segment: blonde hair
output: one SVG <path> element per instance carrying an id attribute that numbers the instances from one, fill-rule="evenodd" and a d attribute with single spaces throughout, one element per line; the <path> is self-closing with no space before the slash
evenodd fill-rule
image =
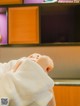
<path id="1" fill-rule="evenodd" d="M 38 63 L 44 70 L 48 72 L 52 70 L 54 68 L 54 64 L 52 59 L 48 56 L 46 55 L 42 55 L 38 53 L 34 53 L 29 56 L 28 57 L 32 59 L 30 60 L 34 60 L 33 61 Z"/>
<path id="2" fill-rule="evenodd" d="M 54 64 L 52 59 L 48 56 L 44 55 L 42 55 L 42 56 L 37 62 L 41 67 L 42 65 L 42 68 L 48 72 L 52 70 L 54 68 Z"/>

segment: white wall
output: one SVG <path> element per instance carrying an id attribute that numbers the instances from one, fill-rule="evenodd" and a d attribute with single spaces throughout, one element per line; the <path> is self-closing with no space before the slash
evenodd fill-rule
<path id="1" fill-rule="evenodd" d="M 6 62 L 12 59 L 16 59 L 20 57 L 27 56 L 35 52 L 48 55 L 54 60 L 55 67 L 53 73 L 52 71 L 49 75 L 54 78 L 80 78 L 80 46 L 47 46 L 41 47 L 37 46 L 39 47 L 0 47 L 0 61 L 2 62 Z"/>

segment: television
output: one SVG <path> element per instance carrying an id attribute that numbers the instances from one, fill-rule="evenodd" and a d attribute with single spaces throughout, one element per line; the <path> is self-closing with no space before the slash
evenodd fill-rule
<path id="1" fill-rule="evenodd" d="M 80 5 L 78 4 L 73 4 L 69 3 L 71 4 L 67 3 L 69 4 L 60 3 L 56 4 L 57 3 L 53 4 L 42 5 L 40 9 L 40 31 L 41 39 L 41 43 L 72 43 L 76 42 L 74 43 L 79 43 L 80 41 Z"/>

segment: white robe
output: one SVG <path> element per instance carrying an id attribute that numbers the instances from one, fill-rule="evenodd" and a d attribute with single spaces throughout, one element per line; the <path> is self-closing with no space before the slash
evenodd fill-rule
<path id="1" fill-rule="evenodd" d="M 53 81 L 44 71 L 38 64 L 34 62 L 27 58 L 22 62 L 22 63 L 17 70 L 17 72 L 13 73 L 15 72 L 8 71 L 10 70 L 12 66 L 10 66 L 16 63 L 16 60 L 14 61 L 9 62 L 8 64 L 6 63 L 5 62 L 4 66 L 1 63 L 0 66 L 0 70 L 1 68 L 0 73 L 0 98 L 4 97 L 8 97 L 9 99 L 9 106 L 47 106 L 48 103 L 51 99 L 53 95 L 50 91 L 50 89 L 54 86 L 54 82 Z M 7 72 L 5 73 L 1 70 L 7 70 Z M 1 66 L 2 65 L 2 68 Z M 4 67 L 5 66 L 5 69 Z"/>

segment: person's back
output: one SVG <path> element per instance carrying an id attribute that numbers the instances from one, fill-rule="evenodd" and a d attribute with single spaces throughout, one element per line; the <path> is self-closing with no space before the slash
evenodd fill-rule
<path id="1" fill-rule="evenodd" d="M 16 64 L 12 68 L 10 71 L 13 71 L 13 74 L 16 75 L 16 74 L 14 74 L 14 73 L 16 73 L 17 71 L 20 71 L 18 69 L 25 60 L 26 58 L 30 59 L 31 61 L 34 61 L 36 64 L 40 65 L 41 68 L 42 68 L 43 71 L 47 72 L 47 73 L 50 72 L 54 68 L 54 65 L 52 59 L 49 57 L 45 55 L 41 55 L 37 53 L 35 53 L 27 57 L 19 59 L 19 61 L 16 62 Z M 51 91 L 52 95 L 53 95 L 53 98 L 50 100 L 50 102 L 48 103 L 48 106 L 56 106 L 56 104 L 55 104 L 55 97 L 54 97 L 53 88 L 49 89 L 49 91 L 47 91 L 47 95 L 49 96 L 50 94 L 48 95 L 48 93 L 50 93 Z M 38 104 L 35 103 L 40 102 L 40 99 L 42 100 L 42 97 L 43 97 L 44 92 L 40 93 L 40 95 L 38 95 L 39 96 L 36 101 L 33 102 L 32 104 L 29 105 L 29 106 L 38 106 Z M 45 100 L 45 97 L 43 98 Z M 42 106 L 41 104 L 40 106 Z M 36 101 L 38 101 L 36 102 Z M 23 70 L 22 70 L 23 71 Z M 33 71 L 33 70 L 32 71 Z M 36 71 L 37 72 L 37 71 Z M 47 97 L 47 96 L 46 96 Z"/>

